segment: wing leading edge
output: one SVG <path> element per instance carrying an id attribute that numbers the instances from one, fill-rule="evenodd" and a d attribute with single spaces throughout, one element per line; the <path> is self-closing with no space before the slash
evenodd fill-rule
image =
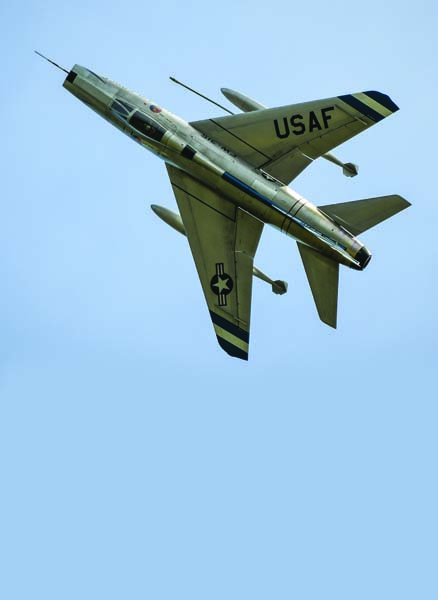
<path id="1" fill-rule="evenodd" d="M 253 267 L 253 261 L 263 228 L 263 223 L 218 194 L 186 173 L 170 165 L 166 165 L 202 287 L 219 344 L 229 355 L 248 361 Z"/>

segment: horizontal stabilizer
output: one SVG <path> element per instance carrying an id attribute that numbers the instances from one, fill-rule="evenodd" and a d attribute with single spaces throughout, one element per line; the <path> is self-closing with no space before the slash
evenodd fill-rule
<path id="1" fill-rule="evenodd" d="M 298 247 L 320 319 L 329 326 L 336 328 L 337 322 L 337 313 L 339 270 L 339 264 L 311 248 L 297 241 Z"/>
<path id="2" fill-rule="evenodd" d="M 378 224 L 410 206 L 410 203 L 399 195 L 388 195 L 355 201 L 322 206 L 318 208 L 335 221 L 335 222 L 344 227 L 354 235 L 356 236 Z"/>

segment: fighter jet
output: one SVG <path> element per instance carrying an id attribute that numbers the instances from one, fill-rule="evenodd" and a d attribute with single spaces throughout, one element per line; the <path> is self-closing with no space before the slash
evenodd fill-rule
<path id="1" fill-rule="evenodd" d="M 356 236 L 408 207 L 410 203 L 397 194 L 317 207 L 287 185 L 316 159 L 322 157 L 341 167 L 346 176 L 355 176 L 359 170 L 355 164 L 342 162 L 331 153 L 332 149 L 399 110 L 389 96 L 377 91 L 344 94 L 324 99 L 272 108 L 268 108 L 239 92 L 222 88 L 225 96 L 243 112 L 188 123 L 160 105 L 80 65 L 74 65 L 70 71 L 47 59 L 67 73 L 63 85 L 65 89 L 133 140 L 164 160 L 179 210 L 179 215 L 163 207 L 152 205 L 153 211 L 168 224 L 187 237 L 218 342 L 229 355 L 248 361 L 252 288 L 252 277 L 256 276 L 269 283 L 276 294 L 286 293 L 287 282 L 272 279 L 254 266 L 254 259 L 264 225 L 269 224 L 296 240 L 320 320 L 330 326 L 336 328 L 339 270 L 339 264 L 360 271 L 368 265 L 372 254 Z"/>

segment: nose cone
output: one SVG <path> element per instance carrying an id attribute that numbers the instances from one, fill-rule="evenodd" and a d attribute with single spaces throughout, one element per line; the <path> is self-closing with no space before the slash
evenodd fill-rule
<path id="1" fill-rule="evenodd" d="M 86 68 L 79 65 L 75 65 L 68 74 L 63 84 L 64 87 L 75 96 L 98 112 L 103 113 L 111 102 L 114 95 L 113 85 L 95 73 Z"/>
<path id="2" fill-rule="evenodd" d="M 368 249 L 364 246 L 359 250 L 359 251 L 355 257 L 356 259 L 359 263 L 362 270 L 367 266 L 370 261 L 372 257 L 372 256 Z"/>

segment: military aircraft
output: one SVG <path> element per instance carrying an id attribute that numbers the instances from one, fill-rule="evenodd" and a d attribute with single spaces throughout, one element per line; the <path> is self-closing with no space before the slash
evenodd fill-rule
<path id="1" fill-rule="evenodd" d="M 76 65 L 69 70 L 38 54 L 67 73 L 63 86 L 76 97 L 132 139 L 164 160 L 181 215 L 152 204 L 155 214 L 187 237 L 219 344 L 231 356 L 248 360 L 252 287 L 253 274 L 271 284 L 274 293 L 286 293 L 287 283 L 280 280 L 274 281 L 254 266 L 254 258 L 265 222 L 296 240 L 320 319 L 329 326 L 336 328 L 339 270 L 339 265 L 362 271 L 371 260 L 371 252 L 357 239 L 358 235 L 408 207 L 410 203 L 397 194 L 317 207 L 287 186 L 316 159 L 322 157 L 341 167 L 346 176 L 356 176 L 357 165 L 343 162 L 330 153 L 332 149 L 397 111 L 399 107 L 386 95 L 377 91 L 367 91 L 269 109 L 239 92 L 222 88 L 223 93 L 242 113 L 224 116 L 188 123 L 157 104 L 82 66 Z"/>

